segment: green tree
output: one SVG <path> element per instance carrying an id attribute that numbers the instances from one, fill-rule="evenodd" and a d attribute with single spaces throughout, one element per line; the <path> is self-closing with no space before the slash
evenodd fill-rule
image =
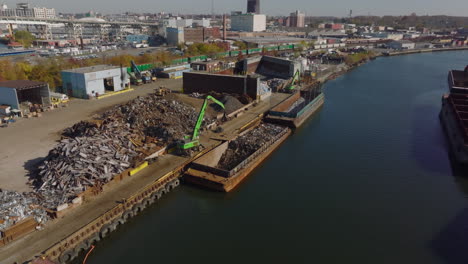
<path id="1" fill-rule="evenodd" d="M 234 44 L 236 46 L 241 50 L 243 50 L 247 48 L 247 46 L 245 42 L 241 41 L 235 41 Z"/>
<path id="2" fill-rule="evenodd" d="M 35 40 L 35 38 L 30 32 L 26 31 L 16 31 L 14 34 L 15 40 L 20 43 L 25 47 L 27 47 L 27 48 L 31 46 L 33 41 Z"/>

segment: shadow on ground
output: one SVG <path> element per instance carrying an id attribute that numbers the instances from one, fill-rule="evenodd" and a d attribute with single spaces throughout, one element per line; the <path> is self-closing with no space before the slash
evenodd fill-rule
<path id="1" fill-rule="evenodd" d="M 44 161 L 45 157 L 40 157 L 25 162 L 24 167 L 27 172 L 26 176 L 28 177 L 29 181 L 33 187 L 39 187 L 37 186 L 39 183 L 39 177 L 38 172 L 39 174 L 39 168 L 38 168 L 43 161 Z"/>

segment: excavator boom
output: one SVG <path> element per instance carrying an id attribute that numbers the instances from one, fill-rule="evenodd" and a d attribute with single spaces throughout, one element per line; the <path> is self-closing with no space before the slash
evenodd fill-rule
<path id="1" fill-rule="evenodd" d="M 179 148 L 186 150 L 200 145 L 198 139 L 201 126 L 202 125 L 206 109 L 209 100 L 210 100 L 219 105 L 224 109 L 225 109 L 225 105 L 213 97 L 211 96 L 207 96 L 203 103 L 202 107 L 198 116 L 198 118 L 193 131 L 192 136 L 191 138 L 189 137 L 186 138 L 190 140 L 190 142 L 184 143 L 179 145 Z"/>
<path id="2" fill-rule="evenodd" d="M 205 113 L 207 105 L 208 105 L 208 101 L 211 100 L 215 103 L 219 105 L 224 109 L 225 108 L 223 103 L 222 103 L 213 97 L 211 96 L 207 96 L 203 104 L 198 117 L 197 122 L 194 129 L 192 137 L 192 140 L 194 140 L 198 139 L 199 131 L 204 118 Z"/>
<path id="3" fill-rule="evenodd" d="M 289 85 L 287 89 L 290 91 L 295 89 L 296 87 L 296 82 L 300 81 L 300 72 L 301 71 L 297 70 L 293 77 L 293 78 L 290 85 Z"/>

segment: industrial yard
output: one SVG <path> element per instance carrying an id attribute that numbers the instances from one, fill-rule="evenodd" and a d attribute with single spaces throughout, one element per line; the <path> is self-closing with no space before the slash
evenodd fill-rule
<path id="1" fill-rule="evenodd" d="M 446 60 L 436 54 L 440 51 L 456 51 L 460 56 L 448 56 L 453 64 L 467 54 L 458 52 L 468 49 L 467 19 L 463 17 L 416 15 L 387 16 L 364 15 L 362 7 L 351 3 L 349 14 L 343 17 L 323 17 L 319 8 L 310 16 L 310 7 L 293 3 L 276 7 L 275 15 L 263 13 L 276 4 L 247 0 L 247 9 L 216 14 L 220 7 L 211 2 L 211 14 L 191 14 L 209 8 L 202 3 L 193 7 L 172 3 L 156 7 L 157 14 L 150 10 L 135 11 L 136 4 L 119 2 L 101 12 L 103 2 L 80 7 L 93 10 L 85 13 L 71 12 L 74 6 L 43 7 L 28 3 L 2 3 L 0 9 L 0 139 L 0 264 L 141 263 L 157 262 L 194 263 L 214 262 L 229 256 L 231 262 L 321 262 L 320 258 L 354 262 L 357 250 L 369 248 L 366 257 L 380 259 L 390 248 L 395 259 L 401 246 L 403 259 L 412 259 L 415 252 L 431 263 L 425 252 L 451 262 L 468 256 L 453 251 L 461 239 L 464 215 L 450 209 L 458 197 L 438 209 L 432 198 L 445 187 L 440 172 L 454 175 L 459 185 L 458 167 L 452 159 L 443 169 L 446 145 L 437 140 L 437 150 L 426 143 L 437 138 L 439 127 L 426 121 L 434 118 L 431 83 L 436 83 L 436 69 Z M 449 72 L 449 94 L 443 96 L 440 117 L 456 160 L 467 164 L 468 150 L 457 131 L 464 123 L 468 69 Z M 171 200 L 184 205 L 153 217 Z M 421 53 L 415 63 L 394 56 Z M 343 234 L 359 238 L 350 248 Z M 403 246 L 392 242 L 413 234 Z M 318 250 L 319 254 L 312 257 L 297 253 Z M 381 250 L 373 250 L 378 239 L 383 239 Z M 378 57 L 388 57 L 368 66 L 364 65 Z M 327 85 L 327 98 L 322 90 L 326 81 L 335 80 Z M 442 192 L 450 198 L 452 185 Z M 339 256 L 335 255 L 336 247 L 345 248 Z M 399 102 L 390 112 L 388 102 Z M 126 5 L 121 14 L 110 13 Z M 353 69 L 349 77 L 337 78 Z M 424 65 L 420 74 L 415 65 Z M 418 234 L 420 228 L 432 231 Z M 88 258 L 97 245 L 97 253 Z M 431 187 L 415 177 L 422 177 Z M 421 226 L 421 216 L 428 221 Z M 424 112 L 428 118 L 417 118 Z M 172 5 L 174 10 L 161 10 Z M 415 198 L 414 188 L 421 199 Z M 141 223 L 149 215 L 149 222 Z M 395 212 L 404 212 L 395 218 Z"/>
<path id="2" fill-rule="evenodd" d="M 4 148 L 1 154 L 0 165 L 2 169 L 0 172 L 0 179 L 4 189 L 19 191 L 28 191 L 32 188 L 27 184 L 29 177 L 30 169 L 34 168 L 42 159 L 46 157 L 49 151 L 56 145 L 56 141 L 61 138 L 61 131 L 68 127 L 72 126 L 80 121 L 90 119 L 94 115 L 102 112 L 115 105 L 124 103 L 139 96 L 146 95 L 153 92 L 158 86 L 162 85 L 175 90 L 180 88 L 181 84 L 181 80 L 161 80 L 157 85 L 150 85 L 142 87 L 134 91 L 117 96 L 95 101 L 75 99 L 65 108 L 61 108 L 53 112 L 49 112 L 39 119 L 21 119 L 7 129 L 0 129 L 0 135 L 5 142 L 14 142 L 16 148 Z"/>
<path id="3" fill-rule="evenodd" d="M 179 184 L 187 169 L 193 172 L 198 158 L 218 160 L 213 169 L 230 175 L 221 187 L 213 190 L 230 191 L 238 185 L 290 135 L 290 129 L 285 126 L 262 123 L 262 119 L 268 111 L 291 98 L 310 85 L 301 86 L 299 80 L 300 66 L 299 62 L 263 57 L 254 60 L 248 59 L 242 66 L 250 75 L 217 74 L 202 72 L 183 72 L 184 80 L 161 79 L 110 97 L 99 98 L 95 89 L 107 88 L 105 78 L 95 74 L 89 81 L 96 84 L 91 88 L 74 88 L 72 83 L 69 92 L 88 99 L 74 99 L 51 111 L 45 111 L 40 118 L 19 119 L 7 128 L 0 130 L 1 135 L 10 142 L 15 142 L 16 148 L 9 148 L 2 159 L 2 165 L 8 170 L 2 170 L 1 179 L 9 184 L 3 187 L 11 192 L 2 191 L 0 210 L 2 214 L 3 248 L 2 253 L 14 259 L 27 260 L 33 258 L 38 252 L 49 258 L 64 263 L 76 257 L 80 250 L 85 250 L 108 233 Z M 43 84 L 24 83 L 17 89 L 19 106 L 24 115 L 34 115 L 23 94 L 40 94 L 34 91 Z M 72 71 L 84 75 L 92 71 L 110 71 L 101 76 L 112 76 L 114 68 L 91 67 Z M 37 243 L 25 245 L 25 240 L 19 238 L 26 235 L 30 239 L 40 239 Z M 274 91 L 263 78 L 274 79 Z M 299 100 L 292 108 L 305 107 L 304 100 Z M 193 179 L 187 181 L 205 187 L 210 187 Z M 62 226 L 59 232 L 53 232 L 56 226 Z M 37 234 L 49 234 L 39 238 Z M 44 109 L 38 105 L 34 110 Z M 65 82 L 74 82 L 72 77 Z M 11 257 L 7 252 L 16 252 Z M 305 116 L 310 116 L 317 108 Z M 91 222 L 90 219 L 103 219 Z M 92 233 L 97 227 L 99 232 Z"/>

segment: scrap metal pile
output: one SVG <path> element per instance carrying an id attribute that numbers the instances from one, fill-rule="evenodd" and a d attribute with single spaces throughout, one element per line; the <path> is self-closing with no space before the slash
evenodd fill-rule
<path id="1" fill-rule="evenodd" d="M 275 138 L 275 136 L 279 134 L 287 128 L 281 126 L 270 124 L 264 123 L 233 141 L 230 142 L 228 148 L 224 153 L 221 158 L 219 164 L 218 162 L 217 168 L 227 170 L 232 170 L 243 161 L 262 147 Z"/>
<path id="2" fill-rule="evenodd" d="M 160 148 L 183 138 L 194 126 L 197 118 L 197 114 L 194 108 L 176 101 L 163 99 L 154 95 L 149 95 L 144 97 L 139 97 L 126 104 L 114 107 L 89 122 L 81 122 L 65 130 L 63 134 L 66 138 L 62 139 L 56 147 L 50 151 L 44 162 L 39 168 L 39 176 L 35 181 L 36 190 L 42 195 L 47 198 L 42 205 L 48 208 L 55 208 L 59 205 L 70 201 L 89 187 L 109 182 L 115 176 L 133 166 L 150 154 L 150 150 Z"/>
<path id="3" fill-rule="evenodd" d="M 5 229 L 22 220 L 29 217 L 34 217 L 37 222 L 41 224 L 46 222 L 48 219 L 46 211 L 39 205 L 40 201 L 35 194 L 31 193 L 21 193 L 3 190 L 0 190 L 0 230 L 5 230 Z"/>
<path id="4" fill-rule="evenodd" d="M 285 84 L 286 80 L 277 78 L 273 78 L 266 81 L 266 83 L 273 91 L 277 91 L 283 88 L 284 84 Z"/>

